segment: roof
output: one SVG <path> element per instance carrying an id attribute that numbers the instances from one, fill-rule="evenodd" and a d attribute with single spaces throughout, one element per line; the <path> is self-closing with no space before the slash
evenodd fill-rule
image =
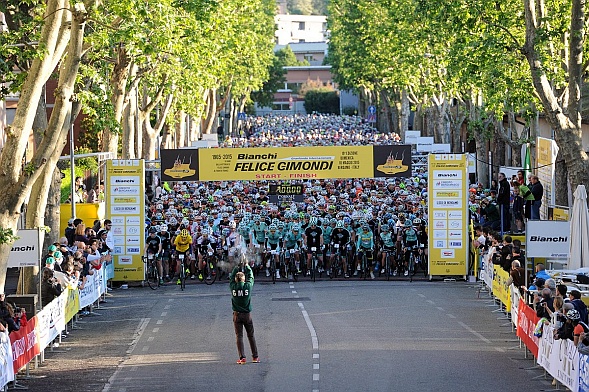
<path id="1" fill-rule="evenodd" d="M 319 52 L 323 53 L 327 51 L 328 47 L 328 43 L 324 41 L 322 42 L 312 42 L 290 43 L 287 45 L 276 45 L 274 50 L 277 51 L 289 45 L 291 49 L 295 54 L 300 53 Z"/>

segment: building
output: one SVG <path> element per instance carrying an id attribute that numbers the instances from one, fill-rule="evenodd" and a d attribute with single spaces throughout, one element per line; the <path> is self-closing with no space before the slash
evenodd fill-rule
<path id="1" fill-rule="evenodd" d="M 276 45 L 286 45 L 291 43 L 314 42 L 327 41 L 327 21 L 326 16 L 278 14 L 275 17 L 276 30 L 275 35 Z"/>

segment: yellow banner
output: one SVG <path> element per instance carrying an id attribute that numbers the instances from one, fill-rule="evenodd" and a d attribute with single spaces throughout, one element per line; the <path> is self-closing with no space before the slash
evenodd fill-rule
<path id="1" fill-rule="evenodd" d="M 79 310 L 79 294 L 77 288 L 67 287 L 68 294 L 65 306 L 65 319 L 66 323 L 68 322 L 76 315 Z"/>
<path id="2" fill-rule="evenodd" d="M 494 275 L 492 287 L 493 295 L 497 298 L 504 304 L 506 312 L 511 312 L 511 298 L 509 286 L 507 285 L 507 281 L 509 278 L 509 274 L 500 266 L 494 265 Z"/>
<path id="3" fill-rule="evenodd" d="M 429 257 L 429 274 L 435 276 L 466 276 L 469 258 L 468 215 L 466 192 L 468 181 L 468 160 L 466 154 L 430 154 L 428 158 L 428 192 L 430 196 L 428 202 L 428 235 Z"/>
<path id="4" fill-rule="evenodd" d="M 221 152 L 215 149 L 199 149 L 199 177 L 200 181 L 229 180 L 248 180 L 255 179 L 296 180 L 313 178 L 327 178 L 372 177 L 373 173 L 372 146 L 352 146 L 348 147 L 323 147 L 319 149 L 311 147 L 283 148 L 245 148 L 225 149 Z"/>
<path id="5" fill-rule="evenodd" d="M 114 259 L 114 281 L 144 281 L 144 264 L 141 258 L 145 244 L 144 228 L 145 224 L 145 176 L 143 160 L 108 160 L 106 170 L 107 217 L 111 220 L 113 225 L 111 229 L 113 235 L 114 247 L 113 251 Z"/>

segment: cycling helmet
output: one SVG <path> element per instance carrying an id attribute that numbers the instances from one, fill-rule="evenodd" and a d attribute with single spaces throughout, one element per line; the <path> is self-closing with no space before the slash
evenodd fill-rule
<path id="1" fill-rule="evenodd" d="M 206 236 L 210 235 L 210 229 L 207 227 L 206 227 L 201 230 L 201 234 L 204 236 Z"/>
<path id="2" fill-rule="evenodd" d="M 189 231 L 186 229 L 182 229 L 180 233 L 181 236 L 184 237 L 189 237 L 190 235 Z"/>
<path id="3" fill-rule="evenodd" d="M 351 218 L 346 216 L 346 217 L 343 218 L 344 224 L 346 225 L 350 225 L 352 220 L 351 219 Z"/>
<path id="4" fill-rule="evenodd" d="M 155 219 L 158 220 L 162 220 L 163 218 L 163 214 L 160 212 L 159 212 L 155 214 Z"/>
<path id="5" fill-rule="evenodd" d="M 415 218 L 413 221 L 413 225 L 420 225 L 422 222 L 423 221 L 419 218 Z"/>
<path id="6" fill-rule="evenodd" d="M 368 224 L 364 224 L 363 226 L 362 224 L 362 229 L 366 231 L 366 230 L 370 230 L 370 226 Z"/>
<path id="7" fill-rule="evenodd" d="M 272 223 L 269 227 L 269 230 L 272 231 L 276 231 L 277 229 L 277 225 L 273 224 Z"/>
<path id="8" fill-rule="evenodd" d="M 223 236 L 225 237 L 229 235 L 231 231 L 230 230 L 229 228 L 223 228 L 222 233 Z"/>
<path id="9" fill-rule="evenodd" d="M 236 222 L 234 221 L 230 221 L 229 224 L 229 228 L 236 228 Z"/>
<path id="10" fill-rule="evenodd" d="M 295 225 L 293 225 L 291 230 L 294 231 L 298 231 L 296 232 L 300 231 L 300 230 L 299 226 Z"/>
<path id="11" fill-rule="evenodd" d="M 285 227 L 285 223 L 281 221 L 279 221 L 277 226 L 278 226 L 279 229 L 283 229 Z"/>
<path id="12" fill-rule="evenodd" d="M 342 220 L 338 220 L 336 224 L 336 228 L 344 228 L 344 221 Z"/>
<path id="13" fill-rule="evenodd" d="M 224 212 L 220 215 L 222 215 L 222 218 L 229 218 L 229 214 L 230 213 Z"/>
<path id="14" fill-rule="evenodd" d="M 411 220 L 409 219 L 407 219 L 404 224 L 405 227 L 412 227 L 413 224 Z"/>
<path id="15" fill-rule="evenodd" d="M 382 224 L 382 229 L 384 232 L 388 232 L 389 230 L 389 226 L 388 224 L 384 224 L 383 226 Z"/>
<path id="16" fill-rule="evenodd" d="M 566 313 L 566 317 L 569 319 L 573 321 L 578 320 L 580 320 L 580 316 L 579 312 L 575 309 L 571 309 Z"/>
<path id="17" fill-rule="evenodd" d="M 310 226 L 316 226 L 318 221 L 316 217 L 311 217 L 309 223 Z"/>
<path id="18" fill-rule="evenodd" d="M 159 226 L 159 230 L 162 232 L 167 232 L 168 228 L 167 225 L 163 224 Z"/>
<path id="19" fill-rule="evenodd" d="M 149 229 L 149 233 L 152 234 L 158 233 L 157 232 L 157 228 L 155 227 L 150 227 Z"/>

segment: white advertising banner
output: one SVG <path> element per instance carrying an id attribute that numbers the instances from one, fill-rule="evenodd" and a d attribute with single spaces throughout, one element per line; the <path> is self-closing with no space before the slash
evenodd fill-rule
<path id="1" fill-rule="evenodd" d="M 490 259 L 489 252 L 482 257 L 482 270 L 481 272 L 482 278 L 491 293 L 492 293 L 493 282 L 494 276 L 494 268 L 493 264 Z"/>
<path id="2" fill-rule="evenodd" d="M 106 290 L 106 274 L 107 268 L 102 268 L 99 270 L 93 270 L 95 271 L 93 275 L 88 275 L 83 289 L 79 289 L 79 295 L 80 309 L 81 309 L 94 303 Z"/>
<path id="3" fill-rule="evenodd" d="M 8 332 L 0 332 L 0 387 L 2 387 L 14 380 L 13 358 L 11 342 L 9 337 Z"/>
<path id="4" fill-rule="evenodd" d="M 563 221 L 556 221 L 528 220 L 526 227 L 526 253 L 527 257 L 537 257 L 548 258 L 567 259 L 569 254 L 570 230 L 570 226 L 569 222 Z"/>
<path id="5" fill-rule="evenodd" d="M 553 336 L 554 327 L 544 325 L 542 337 L 539 342 L 538 363 L 542 367 L 562 384 L 573 391 L 579 391 L 579 353 L 573 342 L 567 339 L 555 340 Z"/>
<path id="6" fill-rule="evenodd" d="M 50 345 L 53 340 L 60 335 L 61 331 L 65 329 L 66 320 L 65 319 L 65 313 L 67 296 L 63 295 L 60 295 L 48 304 L 36 315 L 37 321 L 38 340 L 42 349 Z"/>
<path id="7" fill-rule="evenodd" d="M 518 306 L 520 302 L 519 301 L 521 297 L 519 290 L 512 284 L 510 285 L 511 302 L 512 306 L 511 307 L 511 320 L 512 324 L 516 327 L 518 326 L 518 321 L 519 311 Z"/>
<path id="8" fill-rule="evenodd" d="M 16 235 L 20 237 L 13 245 L 9 255 L 8 268 L 17 267 L 39 266 L 39 260 L 41 253 L 43 237 L 40 233 L 39 229 L 24 229 L 17 231 Z"/>
<path id="9" fill-rule="evenodd" d="M 405 134 L 405 144 L 417 145 L 420 137 L 421 137 L 421 131 L 406 131 Z"/>

